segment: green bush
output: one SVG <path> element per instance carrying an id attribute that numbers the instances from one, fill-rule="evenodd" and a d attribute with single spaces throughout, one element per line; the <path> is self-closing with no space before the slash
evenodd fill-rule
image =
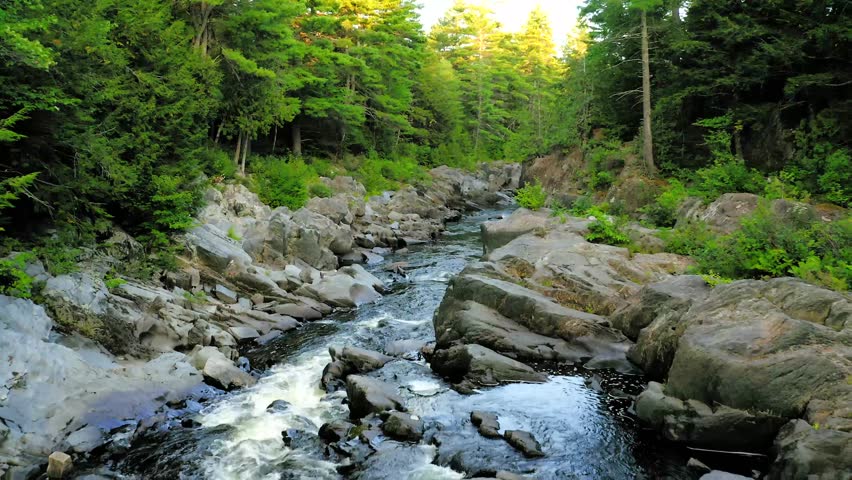
<path id="1" fill-rule="evenodd" d="M 220 177 L 224 179 L 232 179 L 236 177 L 238 168 L 231 155 L 223 150 L 216 148 L 208 148 L 204 153 L 202 160 L 205 173 L 213 177 Z"/>
<path id="2" fill-rule="evenodd" d="M 121 278 L 115 277 L 105 278 L 105 285 L 107 289 L 112 290 L 118 287 L 127 283 L 127 281 Z"/>
<path id="3" fill-rule="evenodd" d="M 712 160 L 711 165 L 698 169 L 695 173 L 695 192 L 709 202 L 714 200 L 724 193 L 738 192 L 759 193 L 763 192 L 764 177 L 757 171 L 746 166 L 743 159 L 738 157 L 731 151 L 732 139 L 732 131 L 736 132 L 742 129 L 741 124 L 735 124 L 729 114 L 724 116 L 706 119 L 696 122 L 697 126 L 708 128 L 709 132 L 704 135 L 705 143 L 709 149 Z"/>
<path id="4" fill-rule="evenodd" d="M 533 210 L 537 210 L 545 206 L 547 198 L 547 194 L 541 184 L 537 181 L 530 183 L 528 183 L 523 187 L 517 190 L 515 198 L 517 202 L 521 207 Z"/>
<path id="5" fill-rule="evenodd" d="M 630 238 L 621 230 L 621 226 L 614 221 L 605 213 L 597 207 L 593 207 L 587 213 L 595 218 L 593 222 L 589 224 L 589 232 L 584 239 L 593 243 L 600 243 L 614 245 L 625 245 L 630 243 Z"/>
<path id="6" fill-rule="evenodd" d="M 666 251 L 683 255 L 694 256 L 700 254 L 708 243 L 713 240 L 716 236 L 703 222 L 692 222 L 672 230 L 661 230 L 659 234 L 661 239 L 665 242 L 665 247 Z"/>
<path id="7" fill-rule="evenodd" d="M 574 200 L 571 206 L 570 211 L 572 215 L 580 217 L 588 215 L 588 213 L 592 208 L 596 208 L 591 198 L 587 196 L 581 196 Z"/>
<path id="8" fill-rule="evenodd" d="M 740 229 L 728 235 L 715 236 L 704 227 L 696 224 L 671 232 L 666 238 L 668 251 L 691 255 L 696 260 L 699 273 L 715 274 L 725 278 L 767 278 L 793 275 L 807 281 L 838 290 L 846 290 L 852 282 L 852 218 L 827 223 L 815 218 L 807 208 L 792 211 L 782 216 L 773 212 L 767 205 L 761 204 L 755 212 L 742 220 Z"/>
<path id="9" fill-rule="evenodd" d="M 231 239 L 237 242 L 243 241 L 239 234 L 237 234 L 235 228 L 232 226 L 230 226 L 227 232 L 227 236 Z"/>
<path id="10" fill-rule="evenodd" d="M 794 184 L 794 177 L 789 171 L 781 171 L 778 175 L 770 178 L 767 183 L 764 190 L 764 197 L 768 199 L 787 199 L 803 201 L 808 201 L 810 196 L 808 192 L 804 191 Z"/>
<path id="11" fill-rule="evenodd" d="M 22 298 L 32 298 L 34 279 L 25 272 L 26 264 L 35 259 L 35 255 L 31 253 L 21 253 L 8 258 L 0 259 L 0 294 Z"/>
<path id="12" fill-rule="evenodd" d="M 597 171 L 592 174 L 589 180 L 589 187 L 593 190 L 602 190 L 607 188 L 613 184 L 615 180 L 615 175 L 609 171 Z"/>
<path id="13" fill-rule="evenodd" d="M 333 196 L 333 192 L 331 188 L 326 185 L 322 183 L 316 183 L 309 186 L 308 190 L 311 197 L 328 198 Z"/>
<path id="14" fill-rule="evenodd" d="M 261 200 L 274 208 L 284 206 L 294 210 L 301 208 L 308 201 L 308 184 L 316 180 L 317 176 L 313 169 L 300 158 L 258 157 L 253 159 L 251 163 L 254 185 Z"/>
<path id="15" fill-rule="evenodd" d="M 671 179 L 668 186 L 664 190 L 655 200 L 654 202 L 641 208 L 640 212 L 646 215 L 656 225 L 662 227 L 670 227 L 675 224 L 677 211 L 680 206 L 688 196 L 687 190 L 683 183 L 676 179 Z"/>

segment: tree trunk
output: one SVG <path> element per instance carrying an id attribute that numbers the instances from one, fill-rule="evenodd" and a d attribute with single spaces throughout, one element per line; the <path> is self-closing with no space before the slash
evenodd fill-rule
<path id="1" fill-rule="evenodd" d="M 238 168 L 241 155 L 241 151 L 243 140 L 242 134 L 241 131 L 238 135 L 237 142 L 235 150 L 234 159 L 234 163 Z"/>
<path id="2" fill-rule="evenodd" d="M 276 124 L 274 127 L 274 133 L 273 142 L 272 146 L 271 153 L 274 157 L 277 141 L 278 127 Z"/>
<path id="3" fill-rule="evenodd" d="M 650 74 L 649 44 L 648 37 L 646 11 L 642 10 L 641 14 L 642 32 L 642 39 L 641 43 L 642 55 L 642 83 L 643 105 L 643 155 L 646 172 L 649 176 L 656 174 L 656 168 L 654 164 L 651 116 L 651 97 Z"/>
<path id="4" fill-rule="evenodd" d="M 294 122 L 291 129 L 292 139 L 292 151 L 295 156 L 302 156 L 302 142 L 300 125 Z"/>
<path id="5" fill-rule="evenodd" d="M 682 0 L 672 0 L 671 10 L 672 20 L 677 24 L 681 22 L 680 11 Z"/>
<path id="6" fill-rule="evenodd" d="M 210 18 L 212 14 L 213 7 L 203 0 L 199 7 L 200 20 L 198 23 L 198 29 L 193 43 L 195 48 L 199 49 L 203 57 L 207 57 L 209 38 L 209 30 Z"/>
<path id="7" fill-rule="evenodd" d="M 250 149 L 250 138 L 248 134 L 244 134 L 244 143 L 242 155 L 241 170 L 242 175 L 245 175 L 246 169 L 246 161 L 249 149 Z"/>
<path id="8" fill-rule="evenodd" d="M 214 145 L 218 147 L 220 138 L 221 135 L 224 127 L 225 121 L 224 123 L 224 119 L 219 125 L 214 139 Z"/>

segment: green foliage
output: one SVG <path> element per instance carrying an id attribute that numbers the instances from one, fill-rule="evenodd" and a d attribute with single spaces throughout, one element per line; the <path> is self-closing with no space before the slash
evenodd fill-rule
<path id="1" fill-rule="evenodd" d="M 729 278 L 723 277 L 711 271 L 711 272 L 701 275 L 705 282 L 711 287 L 715 287 L 719 285 L 729 284 L 733 282 L 733 280 Z"/>
<path id="2" fill-rule="evenodd" d="M 668 185 L 657 197 L 654 202 L 641 208 L 640 212 L 647 216 L 656 225 L 662 227 L 670 227 L 675 224 L 677 211 L 683 202 L 688 196 L 688 192 L 683 183 L 676 179 L 670 179 Z"/>
<path id="3" fill-rule="evenodd" d="M 842 124 L 844 114 L 830 110 L 822 112 L 812 120 L 803 121 L 796 133 L 796 154 L 791 163 L 785 166 L 781 174 L 782 180 L 803 192 L 810 192 L 838 205 L 852 206 L 852 153 L 849 148 L 845 148 L 836 140 L 844 135 Z"/>
<path id="4" fill-rule="evenodd" d="M 789 171 L 781 171 L 778 176 L 774 176 L 769 179 L 764 190 L 764 197 L 768 199 L 786 199 L 802 201 L 808 201 L 810 198 L 810 194 L 794 184 L 795 178 Z"/>
<path id="5" fill-rule="evenodd" d="M 528 184 L 516 191 L 515 199 L 521 207 L 533 210 L 537 210 L 545 206 L 547 199 L 547 193 L 539 182 L 526 183 Z"/>
<path id="6" fill-rule="evenodd" d="M 295 210 L 304 206 L 308 199 L 308 184 L 316 179 L 316 173 L 300 158 L 258 157 L 251 161 L 253 177 L 260 199 L 274 208 L 283 206 Z"/>
<path id="7" fill-rule="evenodd" d="M 236 164 L 228 153 L 218 148 L 211 148 L 204 151 L 203 160 L 204 169 L 206 173 L 214 178 L 219 177 L 222 179 L 233 179 L 237 177 L 238 168 Z"/>
<path id="8" fill-rule="evenodd" d="M 333 196 L 333 192 L 331 188 L 326 185 L 322 183 L 316 183 L 309 186 L 308 190 L 311 197 L 328 198 Z"/>
<path id="9" fill-rule="evenodd" d="M 237 242 L 241 242 L 242 238 L 236 233 L 236 231 L 232 225 L 228 230 L 227 232 L 227 236 L 231 239 Z"/>
<path id="10" fill-rule="evenodd" d="M 196 292 L 184 291 L 183 294 L 184 299 L 192 306 L 196 306 L 206 304 L 209 300 L 205 292 L 201 290 Z"/>
<path id="11" fill-rule="evenodd" d="M 696 126 L 710 129 L 704 136 L 705 143 L 711 154 L 712 164 L 695 172 L 695 191 L 707 201 L 714 200 L 724 193 L 735 192 L 744 192 L 757 193 L 762 192 L 764 179 L 760 173 L 746 166 L 743 159 L 739 157 L 731 150 L 733 139 L 732 131 L 739 132 L 742 128 L 741 124 L 734 123 L 730 115 L 705 119 L 696 122 Z"/>
<path id="12" fill-rule="evenodd" d="M 36 179 L 38 172 L 34 172 L 26 175 L 9 178 L 0 182 L 0 213 L 5 209 L 15 206 L 13 202 L 19 199 L 20 195 L 25 194 L 29 194 L 28 190 Z M 0 227 L 0 233 L 4 229 Z"/>
<path id="13" fill-rule="evenodd" d="M 0 294 L 22 298 L 32 298 L 34 280 L 25 270 L 27 263 L 35 259 L 35 255 L 31 253 L 19 253 L 7 258 L 0 259 Z"/>
<path id="14" fill-rule="evenodd" d="M 664 240 L 666 251 L 683 255 L 692 256 L 696 256 L 702 253 L 704 249 L 716 236 L 703 222 L 691 222 L 672 230 L 661 230 L 660 237 Z"/>
<path id="15" fill-rule="evenodd" d="M 839 290 L 847 290 L 852 278 L 852 220 L 848 218 L 835 222 L 827 223 L 815 218 L 806 207 L 792 210 L 783 216 L 774 212 L 765 205 L 761 205 L 752 215 L 742 220 L 740 229 L 730 234 L 721 236 L 710 234 L 707 229 L 699 224 L 694 224 L 685 229 L 675 230 L 666 236 L 667 250 L 693 256 L 697 262 L 699 272 L 716 274 L 725 278 L 763 278 L 793 275 L 808 281 Z"/>
<path id="16" fill-rule="evenodd" d="M 580 217 L 587 216 L 591 210 L 595 207 L 594 203 L 590 197 L 586 196 L 581 196 L 574 200 L 571 206 L 570 211 L 572 215 Z"/>
<path id="17" fill-rule="evenodd" d="M 596 219 L 588 225 L 589 231 L 585 238 L 588 241 L 594 243 L 601 243 L 613 245 L 625 245 L 630 243 L 630 239 L 628 235 L 623 232 L 620 225 L 598 207 L 593 207 L 587 211 L 588 215 Z"/>
<path id="18" fill-rule="evenodd" d="M 111 278 L 106 278 L 104 282 L 108 290 L 113 290 L 127 283 L 125 279 L 117 277 L 109 277 Z"/>
<path id="19" fill-rule="evenodd" d="M 376 155 L 372 155 L 358 159 L 359 163 L 354 171 L 354 175 L 365 187 L 368 195 L 377 195 L 389 190 L 394 190 L 405 184 L 427 183 L 431 178 L 425 168 L 413 160 L 408 158 L 392 159 L 381 158 Z"/>

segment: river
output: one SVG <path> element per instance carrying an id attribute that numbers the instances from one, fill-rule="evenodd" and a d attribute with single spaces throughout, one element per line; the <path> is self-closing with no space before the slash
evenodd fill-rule
<path id="1" fill-rule="evenodd" d="M 110 468 L 126 478 L 234 480 L 340 479 L 336 464 L 322 455 L 322 446 L 313 436 L 324 422 L 348 417 L 344 391 L 327 395 L 318 385 L 323 368 L 330 360 L 328 347 L 351 345 L 381 351 L 393 342 L 413 349 L 435 338 L 431 319 L 452 276 L 483 253 L 479 238 L 479 223 L 507 213 L 489 210 L 452 224 L 439 243 L 414 247 L 408 253 L 389 255 L 384 262 L 408 261 L 408 278 L 385 272 L 379 264 L 368 268 L 387 283 L 390 291 L 380 301 L 312 323 L 250 354 L 255 369 L 269 365 L 256 387 L 188 403 L 183 409 L 175 412 L 171 428 L 163 428 L 133 442 L 128 450 L 112 456 Z M 484 389 L 475 395 L 460 395 L 432 373 L 424 361 L 409 353 L 408 358 L 391 362 L 375 375 L 398 386 L 410 412 L 424 418 L 428 439 L 419 445 L 377 439 L 377 451 L 350 477 L 374 480 L 432 480 L 465 478 L 459 471 L 502 469 L 540 479 L 696 478 L 686 467 L 687 453 L 660 441 L 640 428 L 629 411 L 631 402 L 614 389 L 636 394 L 641 388 L 641 379 L 565 367 L 554 370 L 546 384 L 516 384 Z M 526 459 L 501 440 L 482 438 L 470 424 L 469 415 L 473 409 L 497 412 L 502 429 L 521 429 L 533 432 L 548 456 L 540 459 Z M 282 438 L 282 431 L 308 431 L 288 449 Z M 285 400 L 289 406 L 276 412 L 266 409 L 275 400 Z M 430 438 L 441 447 L 426 444 Z"/>

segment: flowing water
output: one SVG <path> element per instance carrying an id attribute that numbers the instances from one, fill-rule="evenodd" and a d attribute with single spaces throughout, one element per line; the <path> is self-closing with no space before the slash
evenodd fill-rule
<path id="1" fill-rule="evenodd" d="M 191 401 L 183 413 L 195 421 L 135 440 L 128 451 L 113 457 L 112 466 L 127 478 L 232 480 L 239 479 L 340 479 L 335 463 L 324 456 L 319 440 L 308 435 L 286 447 L 281 433 L 287 430 L 315 433 L 324 422 L 348 417 L 344 391 L 328 395 L 318 387 L 322 369 L 330 360 L 327 347 L 351 345 L 382 351 L 391 344 L 417 349 L 422 343 L 433 340 L 432 315 L 439 304 L 450 278 L 469 261 L 480 258 L 479 223 L 506 212 L 484 212 L 451 226 L 438 244 L 419 246 L 408 253 L 386 258 L 386 262 L 405 261 L 410 264 L 408 279 L 392 275 L 373 265 L 372 271 L 386 281 L 390 291 L 381 301 L 307 325 L 300 330 L 251 354 L 255 367 L 270 365 L 255 387 L 207 400 L 204 405 Z M 639 428 L 629 412 L 630 400 L 609 393 L 616 387 L 631 394 L 640 389 L 640 379 L 560 367 L 545 384 L 516 384 L 487 389 L 473 395 L 460 395 L 432 373 L 427 364 L 412 353 L 405 358 L 390 363 L 374 375 L 398 386 L 410 412 L 424 418 L 428 437 L 441 447 L 400 443 L 379 438 L 376 442 L 377 451 L 353 476 L 360 479 L 415 480 L 461 479 L 465 476 L 458 471 L 476 469 L 487 472 L 500 468 L 540 479 L 696 478 L 687 470 L 685 453 L 667 446 Z M 527 460 L 502 441 L 480 437 L 468 420 L 472 409 L 497 412 L 502 429 L 522 429 L 532 432 L 542 445 L 547 457 Z M 282 399 L 291 405 L 278 411 L 267 411 L 267 405 Z"/>

